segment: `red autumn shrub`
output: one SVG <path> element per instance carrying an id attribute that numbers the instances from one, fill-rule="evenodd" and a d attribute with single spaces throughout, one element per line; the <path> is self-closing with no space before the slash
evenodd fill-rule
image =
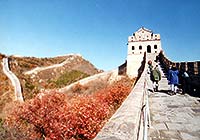
<path id="1" fill-rule="evenodd" d="M 115 108 L 115 109 L 119 107 L 126 97 L 130 92 L 131 86 L 132 85 L 126 86 L 122 83 L 117 83 L 116 85 L 109 87 L 96 93 L 96 95 L 95 95 L 97 99 L 104 101 L 102 102 L 106 102 L 110 105 L 108 106 L 114 106 Z"/>
<path id="2" fill-rule="evenodd" d="M 68 110 L 68 105 L 65 100 L 65 95 L 63 94 L 58 94 L 54 93 L 56 94 L 51 94 L 44 96 L 40 99 L 41 98 L 37 97 L 35 99 L 28 102 L 23 105 L 18 107 L 11 116 L 7 118 L 6 122 L 8 127 L 12 129 L 15 129 L 15 131 L 19 132 L 24 133 L 24 140 L 26 136 L 30 139 L 34 139 L 38 137 L 46 137 L 47 133 L 48 135 L 52 130 L 49 129 L 60 127 L 58 125 L 54 128 L 54 123 L 61 119 L 62 115 L 61 114 Z M 19 133 L 16 135 L 21 134 Z M 32 129 L 27 129 L 30 128 Z"/>
<path id="3" fill-rule="evenodd" d="M 14 137 L 20 137 L 20 139 L 29 139 L 44 138 L 47 140 L 54 140 L 71 139 L 84 140 L 93 139 L 103 126 L 112 114 L 116 108 L 118 108 L 125 98 L 130 92 L 130 87 L 122 83 L 116 83 L 115 85 L 99 91 L 91 95 L 83 95 L 76 96 L 72 98 L 68 98 L 67 94 L 55 93 L 48 94 L 41 97 L 37 97 L 21 106 L 16 109 L 14 113 L 7 118 L 5 125 L 9 130 L 17 132 L 18 133 L 12 133 L 12 135 L 17 135 Z"/>

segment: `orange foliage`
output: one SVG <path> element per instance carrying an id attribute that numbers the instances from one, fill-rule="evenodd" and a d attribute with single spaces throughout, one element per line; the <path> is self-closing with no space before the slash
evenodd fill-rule
<path id="1" fill-rule="evenodd" d="M 5 125 L 8 128 L 13 131 L 14 130 L 18 132 L 15 137 L 21 136 L 20 140 L 21 139 L 29 139 L 44 138 L 47 140 L 53 140 L 72 139 L 83 140 L 93 139 L 103 126 L 105 123 L 111 116 L 114 111 L 113 109 L 117 109 L 130 92 L 131 87 L 132 86 L 118 82 L 113 86 L 101 90 L 91 95 L 80 95 L 70 98 L 66 94 L 56 93 L 48 94 L 41 97 L 36 97 L 23 105 L 17 108 L 14 113 L 7 118 Z M 20 134 L 23 133 L 23 136 Z"/>

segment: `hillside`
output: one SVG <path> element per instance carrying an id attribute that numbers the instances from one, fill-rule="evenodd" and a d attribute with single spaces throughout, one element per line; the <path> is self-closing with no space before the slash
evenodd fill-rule
<path id="1" fill-rule="evenodd" d="M 9 56 L 9 65 L 12 72 L 19 78 L 22 88 L 23 96 L 25 100 L 31 99 L 39 93 L 41 89 L 50 89 L 61 88 L 79 80 L 86 77 L 102 72 L 103 71 L 99 70 L 92 64 L 79 55 L 71 54 L 72 55 L 60 56 L 52 58 L 43 58 L 29 57 Z M 5 112 L 3 111 L 6 106 L 14 100 L 14 90 L 13 86 L 11 82 L 4 73 L 3 70 L 2 65 L 0 65 L 0 111 L 0 118 L 3 117 Z M 40 69 L 36 72 L 30 73 L 29 75 L 25 73 L 35 69 Z M 7 56 L 0 53 L 0 60 L 2 63 L 2 59 Z"/>
<path id="2" fill-rule="evenodd" d="M 25 102 L 14 102 L 14 89 L 10 81 L 4 73 L 2 64 L 0 67 L 1 88 L 2 88 L 0 96 L 0 105 L 1 109 L 0 114 L 0 139 L 27 139 L 52 138 L 52 137 L 60 139 L 61 133 L 66 132 L 64 137 L 68 139 L 72 138 L 77 139 L 92 139 L 99 131 L 112 115 L 118 108 L 128 95 L 136 80 L 137 79 L 130 79 L 126 76 L 122 75 L 118 75 L 118 68 L 111 71 L 105 72 L 96 68 L 88 61 L 83 58 L 79 55 L 68 55 L 52 58 L 45 58 L 25 57 L 9 56 L 9 66 L 11 71 L 19 78 L 22 88 L 23 97 Z M 57 131 L 61 124 L 64 128 L 63 130 Z M 71 131 L 65 131 L 72 128 L 75 129 L 71 135 Z M 0 55 L 1 61 L 5 55 Z M 71 122 L 71 121 L 76 123 L 70 123 L 69 127 L 67 122 Z M 53 121 L 55 125 L 51 125 Z M 52 132 L 48 133 L 50 129 Z M 56 132 L 53 131 L 55 128 Z M 9 70 L 6 71 L 10 73 Z"/>
<path id="3" fill-rule="evenodd" d="M 82 56 L 78 55 L 68 55 L 64 56 L 60 56 L 52 58 L 46 58 L 24 57 L 19 57 L 11 56 L 10 59 L 10 67 L 12 72 L 14 72 L 19 79 L 22 86 L 23 93 L 25 99 L 29 99 L 33 97 L 42 89 L 49 89 L 60 88 L 70 84 L 81 79 L 95 74 L 100 72 L 102 72 L 93 66 L 89 61 L 85 60 Z M 27 73 L 33 71 L 36 70 L 35 72 L 29 73 Z"/>

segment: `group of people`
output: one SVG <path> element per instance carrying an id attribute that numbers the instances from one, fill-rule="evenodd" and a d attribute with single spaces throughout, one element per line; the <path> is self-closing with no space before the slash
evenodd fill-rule
<path id="1" fill-rule="evenodd" d="M 171 95 L 175 95 L 177 93 L 179 88 L 178 87 L 180 82 L 180 78 L 181 80 L 182 93 L 184 94 L 189 90 L 188 88 L 189 76 L 187 72 L 185 71 L 179 71 L 176 67 L 176 65 L 172 65 L 171 67 L 170 65 L 167 75 L 168 84 L 170 85 L 170 89 L 169 94 Z M 153 68 L 152 61 L 148 61 L 148 73 L 150 74 L 150 78 L 153 83 L 153 89 L 155 92 L 158 91 L 158 86 L 159 86 L 158 82 L 160 81 L 162 76 L 161 77 L 161 73 L 160 69 L 156 63 L 156 66 L 154 67 Z"/>
<path id="2" fill-rule="evenodd" d="M 170 93 L 171 95 L 175 95 L 178 91 L 179 88 L 178 87 L 180 84 L 181 83 L 182 94 L 185 94 L 185 92 L 189 92 L 190 88 L 189 89 L 190 78 L 188 73 L 184 70 L 180 70 L 180 71 L 177 69 L 175 64 L 173 64 L 173 65 L 169 67 L 168 74 L 167 76 L 168 82 L 170 85 L 171 89 Z"/>

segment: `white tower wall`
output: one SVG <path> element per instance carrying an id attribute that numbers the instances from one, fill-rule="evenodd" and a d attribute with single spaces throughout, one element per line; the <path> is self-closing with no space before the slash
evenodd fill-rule
<path id="1" fill-rule="evenodd" d="M 127 75 L 132 78 L 138 76 L 138 70 L 141 66 L 141 64 L 143 60 L 144 54 L 145 52 L 151 54 L 160 54 L 158 53 L 162 50 L 161 47 L 160 34 L 153 34 L 153 32 L 152 31 L 142 27 L 131 36 L 128 37 L 128 43 L 127 68 Z"/>

